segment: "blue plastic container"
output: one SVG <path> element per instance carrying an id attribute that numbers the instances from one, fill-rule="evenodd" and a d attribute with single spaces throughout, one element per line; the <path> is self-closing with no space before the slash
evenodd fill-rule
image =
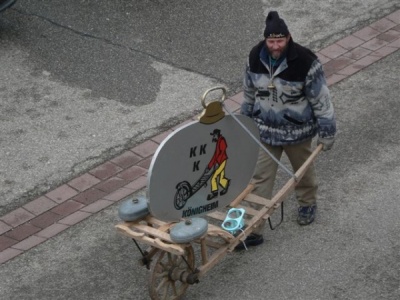
<path id="1" fill-rule="evenodd" d="M 222 228 L 227 231 L 234 235 L 238 232 L 237 231 L 242 229 L 244 225 L 244 221 L 245 209 L 241 208 L 231 208 L 228 212 L 226 217 L 223 223 L 222 224 Z"/>

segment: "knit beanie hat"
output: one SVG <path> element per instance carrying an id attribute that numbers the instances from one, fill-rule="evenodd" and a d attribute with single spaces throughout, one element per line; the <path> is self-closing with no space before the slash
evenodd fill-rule
<path id="1" fill-rule="evenodd" d="M 264 37 L 267 38 L 277 38 L 286 37 L 289 35 L 289 31 L 283 19 L 281 19 L 276 11 L 270 11 L 266 19 L 266 27 L 264 31 Z"/>

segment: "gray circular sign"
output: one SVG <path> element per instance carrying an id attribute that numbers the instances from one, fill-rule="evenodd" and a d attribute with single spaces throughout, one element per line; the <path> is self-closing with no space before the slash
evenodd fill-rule
<path id="1" fill-rule="evenodd" d="M 148 204 L 151 215 L 163 221 L 178 221 L 183 218 L 196 217 L 210 212 L 220 207 L 224 207 L 234 200 L 247 186 L 253 174 L 258 155 L 259 146 L 232 116 L 226 116 L 214 124 L 203 124 L 197 121 L 188 124 L 171 133 L 161 144 L 154 155 L 149 169 L 148 184 Z M 253 120 L 245 116 L 237 115 L 238 120 L 258 139 L 260 133 Z"/>

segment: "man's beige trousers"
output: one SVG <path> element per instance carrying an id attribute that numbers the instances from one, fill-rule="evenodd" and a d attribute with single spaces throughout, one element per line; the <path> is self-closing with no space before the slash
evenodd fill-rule
<path id="1" fill-rule="evenodd" d="M 251 183 L 255 184 L 255 188 L 252 193 L 267 199 L 271 199 L 275 180 L 278 168 L 278 164 L 262 149 L 260 148 L 258 160 Z M 292 166 L 294 173 L 299 169 L 312 153 L 311 145 L 312 139 L 299 144 L 282 146 L 272 146 L 265 144 L 263 144 L 276 159 L 280 160 L 283 152 L 286 154 Z M 300 181 L 295 188 L 296 197 L 300 206 L 309 206 L 317 202 L 317 191 L 318 187 L 316 179 L 315 169 L 312 163 Z M 260 233 L 262 232 L 265 222 L 263 222 L 253 233 Z"/>

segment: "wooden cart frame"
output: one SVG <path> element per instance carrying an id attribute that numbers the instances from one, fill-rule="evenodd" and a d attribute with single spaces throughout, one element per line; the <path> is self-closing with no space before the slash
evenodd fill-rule
<path id="1" fill-rule="evenodd" d="M 163 222 L 149 215 L 134 222 L 124 222 L 116 225 L 117 230 L 124 235 L 133 239 L 137 245 L 142 255 L 141 263 L 150 269 L 149 292 L 152 299 L 181 299 L 189 285 L 196 283 L 215 265 L 220 261 L 260 225 L 263 220 L 268 220 L 275 210 L 282 206 L 285 199 L 293 190 L 322 149 L 322 145 L 319 145 L 304 164 L 295 174 L 277 193 L 272 199 L 266 199 L 251 193 L 255 186 L 249 184 L 238 197 L 231 202 L 229 206 L 206 215 L 208 222 L 208 230 L 203 236 L 189 243 L 181 244 L 174 243 L 171 239 L 169 232 L 176 222 Z M 226 217 L 227 210 L 234 208 L 245 208 L 245 225 L 240 233 L 235 236 L 219 227 Z M 147 250 L 143 251 L 136 241 L 142 242 L 150 246 Z M 253 208 L 258 205 L 258 209 Z"/>

